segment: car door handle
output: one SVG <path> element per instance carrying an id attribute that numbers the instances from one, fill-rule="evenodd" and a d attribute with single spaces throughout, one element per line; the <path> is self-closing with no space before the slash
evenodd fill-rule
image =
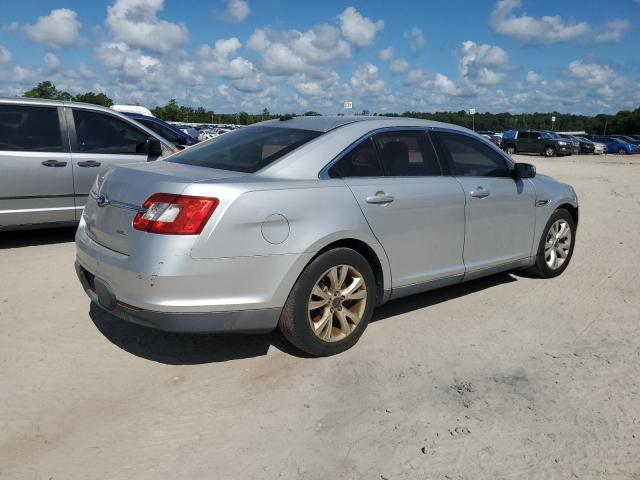
<path id="1" fill-rule="evenodd" d="M 89 160 L 87 161 L 81 161 L 77 162 L 77 165 L 80 167 L 98 167 L 102 164 L 101 163 L 93 160 Z"/>
<path id="2" fill-rule="evenodd" d="M 481 186 L 480 186 L 470 192 L 470 196 L 476 198 L 484 198 L 489 196 L 491 192 L 487 189 L 485 189 Z"/>
<path id="3" fill-rule="evenodd" d="M 386 204 L 390 203 L 394 201 L 394 197 L 391 195 L 387 195 L 382 191 L 378 191 L 375 195 L 371 196 L 367 196 L 365 199 L 367 203 L 374 204 Z"/>
<path id="4" fill-rule="evenodd" d="M 46 161 L 41 162 L 42 165 L 48 167 L 64 167 L 67 165 L 67 161 L 50 160 L 46 160 Z"/>

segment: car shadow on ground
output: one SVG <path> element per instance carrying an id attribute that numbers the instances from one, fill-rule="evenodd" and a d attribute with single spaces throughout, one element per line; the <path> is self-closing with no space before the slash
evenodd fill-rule
<path id="1" fill-rule="evenodd" d="M 301 358 L 311 357 L 292 346 L 278 330 L 262 335 L 222 334 L 218 335 L 198 334 L 184 334 L 165 332 L 123 321 L 91 303 L 89 315 L 97 328 L 110 342 L 129 353 L 148 360 L 170 365 L 190 365 L 221 362 L 262 356 L 266 355 L 271 345 L 283 352 Z M 377 309 L 374 313 L 372 323 L 387 319 L 412 311 L 428 307 L 506 283 L 517 281 L 515 277 L 507 273 L 503 273 L 462 284 L 391 301 Z M 366 334 L 361 341 L 366 341 Z"/>
<path id="2" fill-rule="evenodd" d="M 73 242 L 75 237 L 76 227 L 65 227 L 63 228 L 39 229 L 16 231 L 0 232 L 0 250 L 7 249 L 27 247 L 43 245 Z"/>

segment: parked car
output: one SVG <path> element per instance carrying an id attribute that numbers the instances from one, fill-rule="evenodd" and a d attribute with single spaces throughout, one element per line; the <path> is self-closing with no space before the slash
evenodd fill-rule
<path id="1" fill-rule="evenodd" d="M 497 146 L 500 146 L 502 141 L 501 137 L 491 134 L 481 134 L 481 136 L 482 136 L 492 143 Z"/>
<path id="2" fill-rule="evenodd" d="M 466 128 L 416 119 L 369 117 L 306 117 L 269 121 L 236 130 L 173 155 L 164 161 L 112 167 L 97 178 L 76 235 L 78 276 L 90 300 L 121 319 L 169 331 L 188 332 L 266 332 L 278 327 L 293 344 L 312 355 L 332 355 L 353 346 L 365 329 L 376 306 L 388 300 L 508 270 L 532 267 L 541 277 L 556 277 L 567 267 L 573 251 L 578 220 L 578 200 L 572 187 L 536 173 L 533 165 L 515 162 L 506 154 Z"/>
<path id="3" fill-rule="evenodd" d="M 91 186 L 100 168 L 122 163 L 147 161 L 175 152 L 174 147 L 154 132 L 111 109 L 87 104 L 36 99 L 0 99 L 0 231 L 36 227 L 47 227 L 73 224 L 79 221 Z"/>
<path id="4" fill-rule="evenodd" d="M 126 113 L 124 114 L 153 131 L 180 149 L 189 146 L 197 144 L 199 140 L 157 117 L 144 115 L 137 113 Z"/>
<path id="5" fill-rule="evenodd" d="M 635 138 L 631 135 L 607 135 L 610 137 L 616 138 L 622 140 L 635 146 L 638 147 L 640 146 L 640 140 L 639 140 Z"/>
<path id="6" fill-rule="evenodd" d="M 638 153 L 638 147 L 623 140 L 618 138 L 602 136 L 592 136 L 591 138 L 595 141 L 602 143 L 606 145 L 608 153 L 616 153 L 621 155 Z"/>
<path id="7" fill-rule="evenodd" d="M 571 155 L 573 148 L 572 144 L 568 140 L 557 137 L 555 133 L 542 130 L 511 130 L 504 133 L 501 146 L 508 154 L 525 153 L 541 154 L 550 157 L 564 155 Z"/>
<path id="8" fill-rule="evenodd" d="M 602 154 L 607 152 L 607 149 L 605 144 L 597 142 L 595 142 L 587 138 L 581 136 L 577 136 L 581 143 L 581 147 L 583 142 L 592 146 L 591 153 L 596 154 Z"/>
<path id="9" fill-rule="evenodd" d="M 574 153 L 579 154 L 592 154 L 595 150 L 595 146 L 593 142 L 589 140 L 581 138 L 577 136 L 566 134 L 559 134 L 559 136 L 568 140 L 572 142 L 574 147 Z"/>

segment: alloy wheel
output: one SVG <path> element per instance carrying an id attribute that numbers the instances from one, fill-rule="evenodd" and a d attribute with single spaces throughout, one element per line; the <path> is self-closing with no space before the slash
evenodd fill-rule
<path id="1" fill-rule="evenodd" d="M 365 312 L 367 295 L 367 286 L 362 274 L 351 265 L 337 265 L 324 272 L 316 282 L 311 292 L 308 303 L 308 316 L 311 328 L 315 335 L 322 340 L 328 342 L 334 342 L 344 339 L 352 333 L 360 322 Z"/>
<path id="2" fill-rule="evenodd" d="M 625 155 L 627 153 L 625 149 L 623 148 L 621 148 L 618 150 L 618 154 L 623 155 Z"/>
<path id="3" fill-rule="evenodd" d="M 545 150 L 545 156 L 549 157 L 553 157 L 555 153 L 555 151 L 553 147 L 547 147 Z"/>
<path id="4" fill-rule="evenodd" d="M 545 244 L 545 261 L 548 267 L 553 270 L 559 269 L 565 262 L 569 254 L 572 240 L 571 228 L 568 222 L 563 219 L 559 219 L 552 224 L 547 234 Z"/>

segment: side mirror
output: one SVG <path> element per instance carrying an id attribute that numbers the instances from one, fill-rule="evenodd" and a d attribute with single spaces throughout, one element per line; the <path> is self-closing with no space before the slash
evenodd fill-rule
<path id="1" fill-rule="evenodd" d="M 525 163 L 519 163 L 521 162 L 515 164 L 514 177 L 517 178 L 524 179 L 528 178 L 532 178 L 536 176 L 536 168 L 533 164 Z"/>
<path id="2" fill-rule="evenodd" d="M 163 152 L 162 151 L 162 145 L 159 140 L 155 138 L 150 137 L 143 143 L 143 152 L 149 156 L 154 157 L 161 156 Z"/>

